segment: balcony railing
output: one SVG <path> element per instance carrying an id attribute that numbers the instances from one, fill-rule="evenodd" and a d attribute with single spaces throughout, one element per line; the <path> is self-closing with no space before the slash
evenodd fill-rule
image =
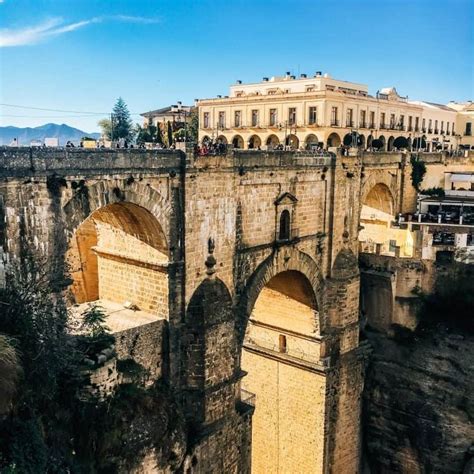
<path id="1" fill-rule="evenodd" d="M 339 126 L 339 121 L 337 120 L 331 120 L 331 126 Z"/>
<path id="2" fill-rule="evenodd" d="M 365 128 L 363 129 L 367 128 L 367 126 L 366 122 L 360 122 L 359 128 Z"/>
<path id="3" fill-rule="evenodd" d="M 438 129 L 434 129 L 434 133 L 437 134 L 439 134 L 439 130 Z"/>
<path id="4" fill-rule="evenodd" d="M 396 128 L 395 123 L 391 123 L 389 127 L 391 131 L 392 130 L 395 130 Z"/>
<path id="5" fill-rule="evenodd" d="M 428 133 L 433 133 L 433 129 L 429 128 L 428 131 Z"/>
<path id="6" fill-rule="evenodd" d="M 347 121 L 346 122 L 346 127 L 350 127 L 350 128 L 354 127 L 354 122 L 349 120 Z"/>
<path id="7" fill-rule="evenodd" d="M 426 133 L 426 129 L 424 126 L 422 129 L 422 133 Z"/>
<path id="8" fill-rule="evenodd" d="M 415 126 L 414 130 L 415 132 L 419 132 L 420 130 L 418 126 Z"/>
<path id="9" fill-rule="evenodd" d="M 375 123 L 372 122 L 369 126 L 369 128 L 374 129 L 375 127 Z"/>
<path id="10" fill-rule="evenodd" d="M 407 131 L 413 131 L 413 127 L 412 126 L 408 126 L 407 129 Z"/>
<path id="11" fill-rule="evenodd" d="M 464 135 L 467 136 L 471 136 L 472 135 L 472 131 L 468 130 L 470 131 L 465 131 Z"/>
<path id="12" fill-rule="evenodd" d="M 400 125 L 397 125 L 396 129 L 402 131 L 406 130 L 405 129 L 404 125 L 402 124 L 398 124 Z"/>
<path id="13" fill-rule="evenodd" d="M 384 123 L 380 124 L 380 129 L 387 129 L 389 128 L 385 125 L 387 124 L 382 124 Z"/>

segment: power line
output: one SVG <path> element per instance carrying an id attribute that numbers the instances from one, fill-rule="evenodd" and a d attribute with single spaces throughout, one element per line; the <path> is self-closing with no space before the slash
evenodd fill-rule
<path id="1" fill-rule="evenodd" d="M 109 115 L 109 112 L 93 112 L 70 110 L 56 109 L 48 108 L 44 108 L 29 106 L 25 106 L 16 104 L 12 104 L 0 103 L 0 106 L 16 108 L 32 110 L 36 110 L 52 112 L 72 113 L 77 114 L 85 114 L 85 116 L 98 115 Z M 130 115 L 141 115 L 138 113 L 130 113 Z"/>

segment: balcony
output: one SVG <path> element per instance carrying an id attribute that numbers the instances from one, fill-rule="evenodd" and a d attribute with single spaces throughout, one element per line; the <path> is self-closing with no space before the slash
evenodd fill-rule
<path id="1" fill-rule="evenodd" d="M 431 133 L 429 134 L 433 133 L 433 129 L 429 128 L 428 131 L 428 133 Z"/>
<path id="2" fill-rule="evenodd" d="M 422 133 L 426 133 L 426 129 L 424 126 L 422 129 Z"/>
<path id="3" fill-rule="evenodd" d="M 434 133 L 437 134 L 439 134 L 439 130 L 438 129 L 434 129 Z"/>
<path id="4" fill-rule="evenodd" d="M 387 124 L 382 123 L 381 125 L 380 123 L 380 129 L 384 129 L 384 130 L 389 128 L 385 125 Z"/>
<path id="5" fill-rule="evenodd" d="M 400 125 L 397 125 L 396 129 L 400 131 L 405 131 L 405 126 L 402 124 L 398 124 Z"/>
<path id="6" fill-rule="evenodd" d="M 374 129 L 376 128 L 375 123 L 372 122 L 369 126 L 369 128 Z"/>
<path id="7" fill-rule="evenodd" d="M 413 132 L 413 127 L 412 126 L 408 126 L 407 129 L 407 131 L 411 132 L 412 130 Z"/>
<path id="8" fill-rule="evenodd" d="M 465 130 L 464 136 L 472 136 L 472 131 L 468 130 L 466 132 Z"/>
<path id="9" fill-rule="evenodd" d="M 351 128 L 355 127 L 354 126 L 354 122 L 349 120 L 347 121 L 346 122 L 346 127 Z"/>
<path id="10" fill-rule="evenodd" d="M 445 134 L 445 131 L 444 130 L 440 130 L 440 134 L 443 135 Z"/>
<path id="11" fill-rule="evenodd" d="M 365 128 L 363 129 L 367 128 L 367 126 L 366 122 L 360 122 L 359 128 Z"/>
<path id="12" fill-rule="evenodd" d="M 395 123 L 391 123 L 389 127 L 390 130 L 396 130 L 396 126 Z"/>
<path id="13" fill-rule="evenodd" d="M 419 132 L 420 130 L 418 126 L 415 126 L 414 130 L 415 132 Z"/>
<path id="14" fill-rule="evenodd" d="M 338 127 L 339 125 L 339 121 L 337 120 L 331 120 L 331 126 L 333 126 Z"/>

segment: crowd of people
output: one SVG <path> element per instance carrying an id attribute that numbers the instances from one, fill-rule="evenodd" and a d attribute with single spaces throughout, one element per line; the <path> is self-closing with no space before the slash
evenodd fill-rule
<path id="1" fill-rule="evenodd" d="M 221 142 L 209 141 L 205 141 L 200 145 L 196 145 L 195 149 L 195 153 L 197 156 L 220 155 L 226 154 L 227 150 L 227 145 Z"/>

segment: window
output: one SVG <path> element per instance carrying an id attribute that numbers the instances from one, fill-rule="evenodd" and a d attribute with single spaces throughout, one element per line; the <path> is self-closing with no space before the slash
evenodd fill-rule
<path id="1" fill-rule="evenodd" d="M 412 131 L 412 128 L 413 118 L 414 117 L 410 116 L 408 118 L 408 131 Z"/>
<path id="2" fill-rule="evenodd" d="M 259 121 L 259 114 L 258 110 L 252 110 L 251 113 L 251 126 L 255 127 L 256 126 L 258 125 Z"/>
<path id="3" fill-rule="evenodd" d="M 240 127 L 241 125 L 241 111 L 235 111 L 234 114 L 234 126 L 236 127 Z"/>
<path id="4" fill-rule="evenodd" d="M 361 110 L 360 113 L 360 120 L 359 127 L 364 128 L 366 128 L 366 112 L 365 110 Z"/>
<path id="5" fill-rule="evenodd" d="M 472 122 L 466 122 L 465 135 L 467 136 L 471 136 L 472 134 Z"/>
<path id="6" fill-rule="evenodd" d="M 279 352 L 284 353 L 288 352 L 287 351 L 287 340 L 285 335 L 279 335 Z"/>
<path id="7" fill-rule="evenodd" d="M 290 215 L 289 211 L 285 209 L 286 210 L 283 210 L 280 216 L 279 238 L 280 241 L 290 240 Z"/>
<path id="8" fill-rule="evenodd" d="M 448 122 L 446 122 L 446 132 L 449 136 L 450 132 L 450 123 Z"/>
<path id="9" fill-rule="evenodd" d="M 444 134 L 444 121 L 441 121 L 441 128 L 440 133 L 443 134 Z"/>
<path id="10" fill-rule="evenodd" d="M 422 131 L 425 132 L 426 132 L 426 119 L 423 118 L 422 123 Z"/>
<path id="11" fill-rule="evenodd" d="M 400 130 L 404 130 L 404 115 L 400 115 L 399 124 L 399 128 Z"/>
<path id="12" fill-rule="evenodd" d="M 435 120 L 435 126 L 434 131 L 437 135 L 438 131 L 438 120 Z"/>
<path id="13" fill-rule="evenodd" d="M 451 129 L 452 131 L 453 136 L 455 133 L 455 124 L 453 121 Z"/>
<path id="14" fill-rule="evenodd" d="M 203 127 L 207 129 L 208 127 L 209 129 L 209 112 L 204 112 L 203 117 Z"/>
<path id="15" fill-rule="evenodd" d="M 269 110 L 269 120 L 270 126 L 275 126 L 277 123 L 277 109 L 273 108 Z"/>
<path id="16" fill-rule="evenodd" d="M 395 128 L 395 114 L 390 114 L 390 128 L 393 129 Z"/>
<path id="17" fill-rule="evenodd" d="M 225 112 L 219 112 L 218 119 L 218 124 L 219 128 L 224 129 L 225 127 Z"/>
<path id="18" fill-rule="evenodd" d="M 338 126 L 338 107 L 332 107 L 331 112 L 331 125 L 334 126 Z"/>
<path id="19" fill-rule="evenodd" d="M 429 119 L 428 126 L 428 133 L 432 133 L 432 119 Z"/>
<path id="20" fill-rule="evenodd" d="M 306 86 L 306 92 L 311 92 L 315 91 L 315 86 L 313 85 L 309 85 L 311 86 Z"/>
<path id="21" fill-rule="evenodd" d="M 370 113 L 370 128 L 375 128 L 375 113 L 376 112 L 372 111 Z"/>
<path id="22" fill-rule="evenodd" d="M 384 129 L 385 127 L 386 114 L 385 113 L 381 113 L 380 118 L 380 128 Z"/>
<path id="23" fill-rule="evenodd" d="M 309 107 L 309 112 L 308 123 L 311 124 L 317 124 L 317 108 L 316 106 L 313 106 Z"/>
<path id="24" fill-rule="evenodd" d="M 347 109 L 346 114 L 346 127 L 353 127 L 353 109 Z"/>
<path id="25" fill-rule="evenodd" d="M 419 117 L 415 117 L 415 131 L 419 131 Z"/>
<path id="26" fill-rule="evenodd" d="M 291 107 L 290 109 L 289 107 L 288 119 L 289 125 L 295 125 L 296 123 L 296 109 L 295 107 Z"/>

